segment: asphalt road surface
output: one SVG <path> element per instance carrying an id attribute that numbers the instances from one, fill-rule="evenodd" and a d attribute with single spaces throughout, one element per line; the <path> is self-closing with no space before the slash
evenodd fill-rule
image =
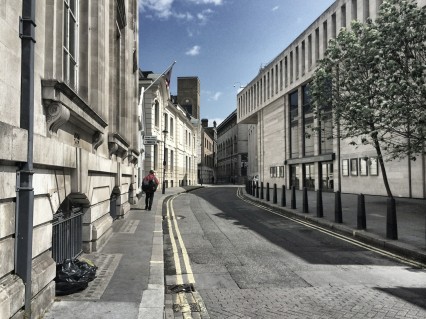
<path id="1" fill-rule="evenodd" d="M 238 187 L 208 187 L 170 198 L 164 203 L 167 207 L 164 214 L 165 226 L 165 262 L 166 284 L 170 287 L 192 284 L 196 292 L 194 300 L 183 299 L 175 294 L 173 301 L 177 317 L 200 318 L 349 318 L 426 318 L 426 271 L 385 255 L 324 230 L 313 228 L 264 209 L 244 200 Z"/>

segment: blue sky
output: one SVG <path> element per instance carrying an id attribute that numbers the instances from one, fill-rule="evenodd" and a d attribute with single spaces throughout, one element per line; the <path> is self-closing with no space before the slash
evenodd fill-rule
<path id="1" fill-rule="evenodd" d="M 177 77 L 196 76 L 200 79 L 201 97 L 201 117 L 209 119 L 209 126 L 215 120 L 219 123 L 236 109 L 236 97 L 239 86 L 243 86 L 256 76 L 260 67 L 273 59 L 282 51 L 322 13 L 332 4 L 335 0 L 139 0 L 140 17 L 139 32 L 139 62 L 141 70 L 162 73 L 173 61 L 177 61 L 173 68 L 171 83 L 171 94 L 177 95 Z"/>

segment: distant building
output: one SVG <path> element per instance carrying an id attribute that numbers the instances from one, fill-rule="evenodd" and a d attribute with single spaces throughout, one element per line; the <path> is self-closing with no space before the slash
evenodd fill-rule
<path id="1" fill-rule="evenodd" d="M 177 77 L 177 101 L 192 117 L 196 119 L 200 119 L 200 82 L 198 77 Z"/>
<path id="2" fill-rule="evenodd" d="M 217 139 L 216 122 L 213 122 L 213 127 L 208 127 L 208 119 L 202 119 L 200 131 L 201 131 L 201 140 L 200 138 L 201 146 L 201 158 L 198 165 L 198 182 L 201 184 L 212 184 L 216 182 L 215 170 L 216 164 L 216 151 L 217 147 L 216 142 Z"/>
<path id="3" fill-rule="evenodd" d="M 176 103 L 176 96 L 170 96 L 169 88 L 164 76 L 150 72 L 141 72 L 140 82 L 143 92 L 143 103 L 141 123 L 142 153 L 141 160 L 143 163 L 143 171 L 141 176 L 145 175 L 152 169 L 156 171 L 156 175 L 160 180 L 161 188 L 164 180 L 166 188 L 188 185 L 193 185 L 197 183 L 197 167 L 198 157 L 197 153 L 198 127 L 193 123 L 193 119 L 189 113 Z"/>
<path id="4" fill-rule="evenodd" d="M 247 169 L 250 164 L 248 157 L 248 124 L 237 124 L 237 113 L 235 109 L 217 128 L 217 165 L 216 174 L 218 183 L 232 183 L 243 184 L 247 179 Z"/>
<path id="5" fill-rule="evenodd" d="M 385 189 L 375 150 L 367 145 L 355 148 L 346 141 L 333 138 L 331 117 L 319 123 L 314 116 L 308 97 L 308 84 L 315 70 L 318 60 L 323 58 L 329 39 L 335 38 L 343 26 L 348 28 L 352 20 L 366 21 L 370 17 L 375 19 L 382 0 L 359 1 L 353 0 L 337 0 L 286 48 L 258 73 L 237 96 L 237 115 L 239 124 L 249 124 L 249 159 L 254 159 L 258 167 L 251 166 L 249 161 L 249 175 L 259 174 L 261 181 L 296 187 L 298 189 L 305 187 L 312 190 L 336 191 L 380 195 L 386 195 Z M 426 198 L 425 154 L 418 161 L 405 160 L 386 162 L 390 186 L 394 196 Z M 311 126 L 322 126 L 321 134 L 311 134 Z M 426 0 L 418 0 L 419 6 L 425 6 Z"/>

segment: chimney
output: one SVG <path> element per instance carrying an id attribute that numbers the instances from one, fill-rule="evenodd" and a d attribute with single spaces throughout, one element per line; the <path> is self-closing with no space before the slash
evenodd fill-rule
<path id="1" fill-rule="evenodd" d="M 208 126 L 208 119 L 202 119 L 201 122 L 203 128 L 207 128 Z"/>

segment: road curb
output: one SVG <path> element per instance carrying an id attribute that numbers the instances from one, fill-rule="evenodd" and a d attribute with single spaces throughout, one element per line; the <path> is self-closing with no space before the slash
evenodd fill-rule
<path id="1" fill-rule="evenodd" d="M 343 235 L 356 239 L 362 242 L 383 250 L 400 255 L 408 259 L 410 259 L 423 264 L 426 264 L 426 253 L 421 251 L 417 248 L 409 244 L 399 242 L 395 240 L 390 240 L 364 230 L 354 229 L 348 226 L 299 212 L 285 207 L 281 207 L 275 204 L 260 200 L 247 194 L 244 187 L 242 187 L 243 193 L 243 197 L 249 199 L 249 200 L 258 202 L 274 210 L 277 210 L 287 216 L 295 218 L 309 222 L 331 230 Z"/>

